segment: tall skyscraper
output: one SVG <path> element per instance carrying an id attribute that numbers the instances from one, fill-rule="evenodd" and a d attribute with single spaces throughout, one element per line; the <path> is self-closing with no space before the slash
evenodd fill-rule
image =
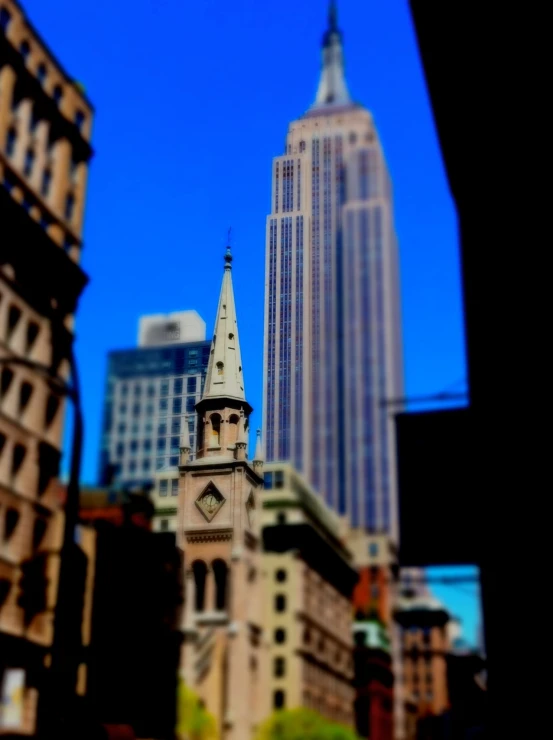
<path id="1" fill-rule="evenodd" d="M 195 311 L 141 317 L 139 325 L 139 348 L 115 351 L 109 353 L 99 467 L 100 484 L 105 484 L 111 481 L 123 486 L 153 485 L 156 470 L 177 466 L 179 457 L 179 438 L 186 424 L 194 442 L 196 431 L 195 406 L 202 394 L 209 357 L 210 342 L 205 340 L 205 323 Z"/>
<path id="2" fill-rule="evenodd" d="M 289 125 L 284 154 L 274 158 L 271 213 L 267 219 L 266 260 L 264 434 L 267 460 L 291 460 L 336 511 L 348 515 L 352 526 L 397 535 L 393 423 L 383 400 L 403 396 L 398 257 L 393 218 L 391 181 L 371 113 L 351 98 L 345 81 L 341 38 L 335 5 L 331 2 L 327 28 L 322 40 L 322 70 L 315 102 L 304 115 Z"/>

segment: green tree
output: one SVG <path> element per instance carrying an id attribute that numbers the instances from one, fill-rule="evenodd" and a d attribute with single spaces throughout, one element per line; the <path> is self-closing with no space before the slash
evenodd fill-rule
<path id="1" fill-rule="evenodd" d="M 255 740 L 360 740 L 355 732 L 349 728 L 329 721 L 321 715 L 309 709 L 299 708 L 290 710 L 280 710 L 271 715 L 261 727 L 258 732 Z"/>
<path id="2" fill-rule="evenodd" d="M 180 679 L 178 689 L 177 720 L 177 734 L 180 740 L 217 740 L 218 736 L 216 722 L 213 716 L 204 708 L 197 695 L 191 690 Z"/>

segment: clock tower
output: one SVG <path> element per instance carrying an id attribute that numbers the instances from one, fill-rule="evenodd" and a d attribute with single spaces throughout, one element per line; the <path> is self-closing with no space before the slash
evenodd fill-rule
<path id="1" fill-rule="evenodd" d="M 262 628 L 263 586 L 261 567 L 261 493 L 263 485 L 261 445 L 257 446 L 253 462 L 247 459 L 247 444 L 251 407 L 245 398 L 243 374 L 231 273 L 232 255 L 227 247 L 223 279 L 203 396 L 196 406 L 198 425 L 196 460 L 189 461 L 191 447 L 187 428 L 181 439 L 178 526 L 178 542 L 184 553 L 186 574 L 182 668 L 184 682 L 197 693 L 208 711 L 216 717 L 221 740 L 248 740 L 254 736 L 257 726 L 268 715 L 267 654 Z"/>

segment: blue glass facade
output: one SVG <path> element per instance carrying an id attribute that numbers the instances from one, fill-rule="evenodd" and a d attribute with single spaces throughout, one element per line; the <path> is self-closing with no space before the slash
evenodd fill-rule
<path id="1" fill-rule="evenodd" d="M 195 443 L 195 405 L 201 396 L 210 352 L 210 341 L 157 347 L 148 347 L 110 352 L 108 362 L 99 465 L 99 483 L 105 485 L 111 479 L 123 486 L 149 485 L 153 483 L 155 470 L 178 464 L 178 441 L 184 423 L 188 423 L 191 434 L 191 444 Z"/>

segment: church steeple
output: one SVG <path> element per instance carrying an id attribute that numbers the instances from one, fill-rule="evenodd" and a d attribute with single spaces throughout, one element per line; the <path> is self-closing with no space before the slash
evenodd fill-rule
<path id="1" fill-rule="evenodd" d="M 245 397 L 236 311 L 231 275 L 232 256 L 230 247 L 227 247 L 223 278 L 203 394 L 196 407 L 198 418 L 198 430 L 196 456 L 198 460 L 208 457 L 223 457 L 231 459 L 245 459 L 247 446 L 248 422 L 252 409 Z"/>
<path id="2" fill-rule="evenodd" d="M 345 79 L 342 44 L 342 34 L 338 27 L 336 4 L 334 0 L 330 0 L 328 15 L 328 26 L 323 36 L 322 43 L 322 68 L 320 80 L 315 102 L 311 110 L 322 107 L 347 105 L 352 103 Z"/>
<path id="3" fill-rule="evenodd" d="M 234 296 L 231 273 L 232 256 L 230 246 L 226 250 L 224 272 L 213 337 L 202 401 L 206 399 L 224 398 L 235 399 L 245 401 L 244 384 Z"/>

